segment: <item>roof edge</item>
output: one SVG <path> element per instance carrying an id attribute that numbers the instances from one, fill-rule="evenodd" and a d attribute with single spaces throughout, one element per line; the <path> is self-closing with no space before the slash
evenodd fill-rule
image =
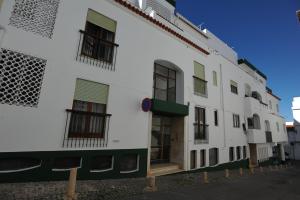
<path id="1" fill-rule="evenodd" d="M 266 80 L 267 80 L 267 76 L 256 67 L 247 60 L 248 59 L 242 58 L 244 59 L 240 59 L 238 60 L 238 64 L 246 64 L 248 66 L 254 71 L 261 76 Z"/>

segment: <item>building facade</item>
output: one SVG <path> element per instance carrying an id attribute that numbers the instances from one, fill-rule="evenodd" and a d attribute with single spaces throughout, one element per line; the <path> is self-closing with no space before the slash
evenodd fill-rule
<path id="1" fill-rule="evenodd" d="M 293 98 L 292 107 L 294 121 L 292 122 L 287 122 L 286 125 L 287 130 L 288 134 L 288 145 L 286 145 L 286 152 L 288 155 L 289 159 L 296 160 L 300 160 L 300 115 L 300 97 L 295 97 Z"/>
<path id="2" fill-rule="evenodd" d="M 173 0 L 87 0 L 83 1 L 63 0 L 1 0 L 0 5 L 0 137 L 0 180 L 4 182 L 11 181 L 66 180 L 69 168 L 78 167 L 78 179 L 95 179 L 135 177 L 193 170 L 205 170 L 209 168 L 256 165 L 266 162 L 272 157 L 277 157 L 284 161 L 283 145 L 287 140 L 284 118 L 279 115 L 279 98 L 267 87 L 267 77 L 246 59 L 238 59 L 237 53 L 209 31 L 200 29 L 174 10 L 177 3 Z"/>

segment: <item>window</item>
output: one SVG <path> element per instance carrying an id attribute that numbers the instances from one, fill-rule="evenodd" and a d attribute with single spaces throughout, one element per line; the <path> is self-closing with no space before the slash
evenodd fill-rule
<path id="1" fill-rule="evenodd" d="M 237 147 L 236 148 L 236 152 L 237 160 L 240 160 L 241 158 L 241 147 L 239 146 Z"/>
<path id="2" fill-rule="evenodd" d="M 272 102 L 273 101 L 269 100 L 269 107 L 271 111 L 272 109 Z"/>
<path id="3" fill-rule="evenodd" d="M 213 71 L 213 85 L 216 86 L 218 85 L 217 74 L 217 72 L 215 71 Z"/>
<path id="4" fill-rule="evenodd" d="M 219 157 L 218 153 L 219 155 L 218 150 L 218 148 L 212 148 L 210 149 L 209 150 L 209 164 L 210 166 L 214 166 L 218 164 L 219 160 L 218 155 Z"/>
<path id="5" fill-rule="evenodd" d="M 3 5 L 3 0 L 0 0 L 0 10 L 1 12 L 2 3 Z"/>
<path id="6" fill-rule="evenodd" d="M 208 142 L 208 125 L 206 125 L 206 119 L 205 108 L 196 107 L 195 110 L 195 121 L 194 125 L 195 143 L 200 142 Z"/>
<path id="7" fill-rule="evenodd" d="M 205 167 L 206 165 L 206 150 L 200 150 L 200 167 Z"/>
<path id="8" fill-rule="evenodd" d="M 0 103 L 4 104 L 15 105 L 20 105 L 28 107 L 37 107 L 38 105 L 46 64 L 47 61 L 36 57 L 34 57 L 17 52 L 1 48 L 0 53 Z"/>
<path id="9" fill-rule="evenodd" d="M 234 161 L 234 147 L 230 147 L 229 150 L 229 161 Z"/>
<path id="10" fill-rule="evenodd" d="M 157 99 L 165 101 L 169 101 L 176 102 L 176 71 L 155 63 L 154 70 L 154 98 Z"/>
<path id="11" fill-rule="evenodd" d="M 97 60 L 101 60 L 106 62 L 111 63 L 113 59 L 114 42 L 116 27 L 116 22 L 113 20 L 101 14 L 89 9 L 88 11 L 84 37 L 82 47 L 82 54 L 89 57 L 93 58 Z"/>
<path id="12" fill-rule="evenodd" d="M 214 122 L 215 126 L 218 126 L 218 112 L 216 109 L 214 112 Z"/>
<path id="13" fill-rule="evenodd" d="M 266 132 L 270 132 L 271 131 L 270 122 L 267 120 L 265 120 L 265 130 Z"/>
<path id="14" fill-rule="evenodd" d="M 207 81 L 205 81 L 205 70 L 204 65 L 201 64 L 197 62 L 194 62 L 194 92 L 196 95 L 207 96 Z"/>
<path id="15" fill-rule="evenodd" d="M 251 95 L 251 86 L 249 84 L 245 84 L 245 95 L 246 97 L 250 97 Z"/>
<path id="16" fill-rule="evenodd" d="M 97 156 L 93 158 L 92 157 L 91 165 L 90 170 L 91 168 L 91 172 L 103 172 L 108 171 L 113 169 L 113 165 L 114 161 L 113 156 L 109 155 L 100 155 L 102 156 Z"/>
<path id="17" fill-rule="evenodd" d="M 279 114 L 279 106 L 280 105 L 276 104 L 276 110 Z"/>
<path id="18" fill-rule="evenodd" d="M 259 115 L 255 114 L 253 116 L 253 129 L 261 129 L 260 120 L 260 119 Z"/>
<path id="19" fill-rule="evenodd" d="M 230 82 L 231 92 L 235 94 L 238 94 L 238 84 L 234 81 L 231 80 Z"/>
<path id="20" fill-rule="evenodd" d="M 287 125 L 283 124 L 283 129 L 284 133 L 287 133 L 286 126 Z"/>
<path id="21" fill-rule="evenodd" d="M 58 158 L 55 158 L 54 160 L 53 167 L 53 171 L 62 171 L 69 170 L 73 168 L 80 168 L 81 166 L 81 158 L 79 157 L 62 157 Z"/>
<path id="22" fill-rule="evenodd" d="M 9 173 L 13 172 L 24 171 L 36 168 L 41 166 L 41 161 L 40 159 L 30 158 L 22 158 L 18 157 L 20 158 L 1 158 L 0 161 L 0 174 L 3 173 Z"/>
<path id="23" fill-rule="evenodd" d="M 238 128 L 240 127 L 240 119 L 239 115 L 235 114 L 233 114 L 233 127 Z"/>
<path id="24" fill-rule="evenodd" d="M 191 155 L 190 160 L 190 169 L 196 169 L 197 167 L 197 152 L 198 151 L 195 150 L 191 151 L 190 157 Z"/>
<path id="25" fill-rule="evenodd" d="M 123 173 L 131 173 L 135 172 L 139 170 L 139 156 L 136 154 L 127 154 L 122 156 L 119 163 L 120 163 L 120 172 Z"/>
<path id="26" fill-rule="evenodd" d="M 279 124 L 280 123 L 276 122 L 276 123 L 277 132 L 281 131 L 279 129 Z"/>
<path id="27" fill-rule="evenodd" d="M 253 118 L 249 118 L 247 120 L 249 130 L 250 129 L 254 129 Z"/>
<path id="28" fill-rule="evenodd" d="M 245 146 L 243 146 L 243 158 L 246 159 L 247 157 L 247 147 Z"/>
<path id="29" fill-rule="evenodd" d="M 108 95 L 109 86 L 102 84 L 90 81 L 79 79 L 77 79 L 73 104 L 72 112 L 70 120 L 68 138 L 104 138 L 105 134 L 105 128 L 107 116 L 106 115 L 106 107 Z"/>

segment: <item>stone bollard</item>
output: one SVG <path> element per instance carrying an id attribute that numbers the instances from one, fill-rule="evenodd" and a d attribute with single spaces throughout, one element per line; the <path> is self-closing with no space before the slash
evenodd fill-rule
<path id="1" fill-rule="evenodd" d="M 260 172 L 263 173 L 264 171 L 263 167 L 261 165 L 260 170 Z"/>
<path id="2" fill-rule="evenodd" d="M 77 168 L 73 168 L 70 170 L 69 183 L 68 181 L 67 191 L 65 195 L 65 200 L 75 200 L 77 199 L 76 188 L 77 171 Z"/>
<path id="3" fill-rule="evenodd" d="M 205 184 L 209 183 L 208 176 L 208 172 L 203 172 L 203 181 Z"/>
<path id="4" fill-rule="evenodd" d="M 250 166 L 252 167 L 249 168 L 250 174 L 254 174 L 254 167 Z"/>
<path id="5" fill-rule="evenodd" d="M 156 181 L 156 177 L 154 176 L 151 176 L 147 177 L 147 185 L 145 189 L 144 190 L 144 191 L 149 192 L 153 192 L 157 191 Z"/>
<path id="6" fill-rule="evenodd" d="M 240 176 L 243 176 L 243 168 L 240 168 L 239 171 Z"/>
<path id="7" fill-rule="evenodd" d="M 230 173 L 228 169 L 225 169 L 225 178 L 229 178 L 230 177 Z"/>

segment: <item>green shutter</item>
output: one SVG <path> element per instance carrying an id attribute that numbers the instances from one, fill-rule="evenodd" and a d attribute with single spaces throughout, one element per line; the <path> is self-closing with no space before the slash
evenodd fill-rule
<path id="1" fill-rule="evenodd" d="M 194 70 L 195 76 L 203 80 L 205 80 L 205 72 L 204 65 L 201 64 L 195 61 L 194 62 Z"/>
<path id="2" fill-rule="evenodd" d="M 236 87 L 238 87 L 238 85 L 234 80 L 233 82 L 231 79 L 230 84 Z"/>
<path id="3" fill-rule="evenodd" d="M 81 79 L 77 79 L 76 84 L 74 99 L 74 100 L 78 100 L 88 102 L 98 103 L 103 104 L 107 104 L 107 102 L 109 86 L 107 85 L 102 84 L 94 82 Z"/>
<path id="4" fill-rule="evenodd" d="M 0 0 L 0 9 L 1 9 L 3 1 L 4 0 Z"/>
<path id="5" fill-rule="evenodd" d="M 213 71 L 213 85 L 216 86 L 217 86 L 217 72 L 215 71 Z"/>
<path id="6" fill-rule="evenodd" d="M 97 12 L 90 9 L 88 10 L 87 21 L 105 29 L 115 33 L 116 31 L 116 21 L 113 20 Z"/>

